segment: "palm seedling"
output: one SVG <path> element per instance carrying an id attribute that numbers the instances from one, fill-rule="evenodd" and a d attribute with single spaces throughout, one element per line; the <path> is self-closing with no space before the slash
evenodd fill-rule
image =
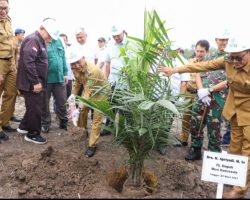
<path id="1" fill-rule="evenodd" d="M 143 39 L 136 38 L 128 36 L 126 48 L 120 47 L 120 54 L 124 60 L 125 64 L 119 74 L 120 79 L 110 96 L 110 101 L 98 101 L 88 100 L 78 97 L 78 100 L 90 107 L 101 112 L 109 118 L 112 122 L 111 126 L 107 127 L 113 134 L 115 142 L 125 146 L 129 154 L 129 159 L 128 163 L 130 167 L 129 176 L 129 183 L 133 186 L 141 186 L 142 182 L 142 175 L 144 168 L 144 160 L 149 157 L 149 154 L 153 148 L 163 144 L 172 143 L 176 143 L 176 139 L 169 131 L 174 117 L 179 117 L 185 108 L 185 105 L 176 103 L 176 96 L 171 95 L 169 78 L 161 78 L 158 68 L 160 64 L 171 66 L 173 64 L 166 54 L 166 52 L 176 53 L 171 50 L 171 42 L 167 33 L 169 30 L 164 27 L 165 22 L 161 21 L 156 11 L 149 12 L 145 10 L 144 17 L 144 35 Z"/>

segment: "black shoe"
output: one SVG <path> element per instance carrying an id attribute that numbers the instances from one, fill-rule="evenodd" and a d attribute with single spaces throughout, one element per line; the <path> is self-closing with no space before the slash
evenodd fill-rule
<path id="1" fill-rule="evenodd" d="M 159 146 L 158 149 L 159 153 L 162 155 L 166 155 L 166 146 Z"/>
<path id="2" fill-rule="evenodd" d="M 60 120 L 59 128 L 62 129 L 66 130 L 67 132 L 67 122 L 69 121 L 65 120 Z"/>
<path id="3" fill-rule="evenodd" d="M 185 160 L 189 161 L 200 160 L 201 160 L 201 148 L 197 148 L 191 147 L 188 153 L 185 157 Z"/>
<path id="4" fill-rule="evenodd" d="M 9 136 L 3 131 L 1 131 L 0 134 L 0 140 L 4 140 L 5 141 L 9 139 Z"/>
<path id="5" fill-rule="evenodd" d="M 41 128 L 41 132 L 46 133 L 50 132 L 49 131 L 49 127 L 47 126 L 42 126 Z"/>
<path id="6" fill-rule="evenodd" d="M 100 132 L 100 136 L 104 136 L 111 135 L 111 132 L 107 130 L 103 129 L 105 130 L 103 130 Z"/>
<path id="7" fill-rule="evenodd" d="M 21 119 L 20 119 L 14 116 L 13 115 L 10 119 L 10 121 L 17 122 L 21 122 L 23 120 Z"/>
<path id="8" fill-rule="evenodd" d="M 2 129 L 6 132 L 15 132 L 16 130 L 17 129 L 13 128 L 9 125 L 5 126 L 2 126 Z"/>
<path id="9" fill-rule="evenodd" d="M 95 155 L 96 147 L 88 147 L 87 151 L 85 153 L 86 157 L 93 157 Z"/>
<path id="10" fill-rule="evenodd" d="M 47 143 L 47 140 L 40 135 L 41 134 L 37 135 L 33 135 L 33 136 L 28 134 L 26 135 L 25 135 L 24 139 L 29 142 L 32 142 L 38 144 L 43 144 Z"/>

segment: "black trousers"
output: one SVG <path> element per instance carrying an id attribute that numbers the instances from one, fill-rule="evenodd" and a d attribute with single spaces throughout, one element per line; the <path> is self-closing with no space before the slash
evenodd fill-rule
<path id="1" fill-rule="evenodd" d="M 73 80 L 68 80 L 68 82 L 66 86 L 67 90 L 67 100 L 69 97 L 72 93 Z"/>
<path id="2" fill-rule="evenodd" d="M 50 103 L 51 94 L 53 97 L 55 101 L 55 111 L 57 116 L 61 122 L 65 122 L 65 124 L 68 120 L 67 115 L 67 110 L 66 105 L 67 101 L 66 86 L 64 83 L 48 83 L 43 98 L 44 109 L 43 110 L 42 118 L 41 124 L 42 122 L 42 126 L 50 127 L 51 123 Z"/>
<path id="3" fill-rule="evenodd" d="M 22 120 L 19 126 L 20 129 L 29 131 L 29 134 L 32 135 L 39 135 L 41 130 L 41 119 L 43 108 L 43 101 L 44 91 L 43 91 L 39 93 L 30 92 L 22 91 L 22 93 L 24 96 L 26 111 Z"/>

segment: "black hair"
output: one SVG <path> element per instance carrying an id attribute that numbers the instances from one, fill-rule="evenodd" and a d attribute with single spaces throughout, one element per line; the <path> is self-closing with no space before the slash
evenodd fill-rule
<path id="1" fill-rule="evenodd" d="M 196 43 L 195 47 L 199 46 L 198 45 L 202 47 L 205 47 L 205 49 L 208 53 L 210 46 L 210 45 L 208 41 L 206 40 L 200 40 Z"/>
<path id="2" fill-rule="evenodd" d="M 62 33 L 58 36 L 62 37 L 66 37 L 66 39 L 68 39 L 67 35 L 63 33 Z"/>

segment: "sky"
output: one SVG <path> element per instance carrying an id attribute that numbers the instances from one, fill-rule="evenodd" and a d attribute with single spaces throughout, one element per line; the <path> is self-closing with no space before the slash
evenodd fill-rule
<path id="1" fill-rule="evenodd" d="M 84 27 L 88 34 L 88 40 L 92 45 L 97 44 L 97 40 L 99 36 L 110 37 L 109 33 L 112 25 L 117 24 L 124 27 L 130 36 L 142 37 L 143 33 L 143 18 L 145 6 L 149 10 L 155 9 L 162 20 L 166 20 L 166 28 L 173 28 L 169 32 L 170 39 L 174 41 L 184 48 L 191 48 L 191 45 L 196 43 L 199 39 L 207 39 L 211 46 L 215 46 L 214 37 L 226 28 L 235 33 L 240 32 L 243 37 L 248 37 L 250 31 L 248 25 L 250 0 L 9 0 L 10 4 L 10 10 L 9 14 L 12 19 L 12 23 L 13 29 L 22 28 L 26 30 L 26 35 L 31 33 L 37 30 L 42 20 L 47 17 L 52 17 L 56 19 L 62 32 L 66 33 L 69 37 L 70 42 L 75 42 L 74 31 L 77 27 Z"/>

